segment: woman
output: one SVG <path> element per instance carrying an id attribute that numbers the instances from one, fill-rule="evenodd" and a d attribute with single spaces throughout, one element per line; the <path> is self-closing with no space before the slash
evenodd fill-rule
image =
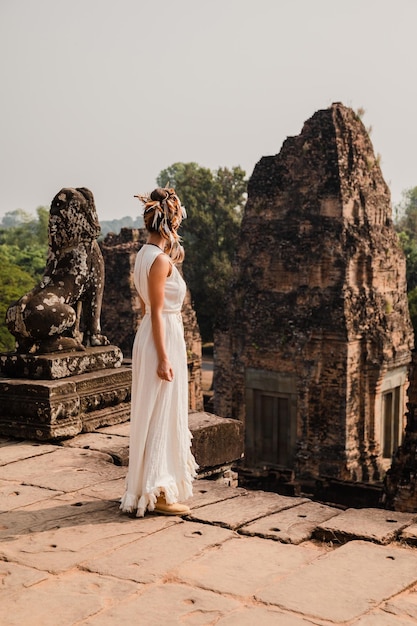
<path id="1" fill-rule="evenodd" d="M 132 358 L 132 389 L 129 464 L 125 493 L 119 506 L 123 512 L 135 512 L 138 517 L 144 516 L 146 510 L 169 515 L 185 515 L 190 512 L 189 507 L 178 502 L 192 496 L 192 480 L 196 474 L 197 465 L 191 452 L 191 434 L 188 427 L 188 372 L 181 309 L 187 286 L 175 265 L 183 260 L 184 254 L 177 231 L 186 213 L 174 189 L 157 188 L 148 196 L 137 196 L 145 205 L 143 217 L 148 234 L 147 240 L 138 253 L 135 264 L 134 277 L 135 285 L 140 297 L 143 316 L 134 342 Z"/>

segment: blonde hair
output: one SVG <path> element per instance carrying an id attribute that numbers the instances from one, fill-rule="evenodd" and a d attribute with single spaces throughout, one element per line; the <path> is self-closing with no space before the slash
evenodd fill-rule
<path id="1" fill-rule="evenodd" d="M 146 229 L 150 232 L 156 232 L 167 242 L 165 249 L 166 252 L 174 263 L 181 263 L 184 258 L 184 250 L 181 244 L 181 239 L 177 231 L 182 221 L 186 216 L 185 210 L 178 196 L 173 188 L 157 188 L 148 195 L 136 195 L 144 204 L 143 216 Z"/>

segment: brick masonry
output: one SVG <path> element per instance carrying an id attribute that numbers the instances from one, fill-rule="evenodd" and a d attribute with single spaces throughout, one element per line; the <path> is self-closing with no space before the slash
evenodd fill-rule
<path id="1" fill-rule="evenodd" d="M 257 163 L 248 185 L 248 199 L 243 219 L 230 294 L 216 333 L 215 343 L 214 410 L 216 414 L 241 420 L 246 424 L 246 464 L 257 466 L 271 464 L 290 468 L 296 476 L 315 479 L 320 476 L 341 480 L 374 483 L 381 480 L 390 462 L 382 456 L 382 395 L 390 386 L 398 387 L 400 394 L 400 420 L 404 419 L 407 367 L 410 362 L 413 336 L 408 310 L 404 258 L 392 223 L 390 195 L 366 129 L 353 111 L 338 102 L 327 109 L 316 112 L 305 124 L 299 136 L 287 138 L 279 154 L 263 158 Z M 262 403 L 279 403 L 283 397 L 288 418 L 283 449 L 264 451 L 261 446 L 270 438 L 280 440 L 273 432 L 259 432 L 274 426 L 262 425 Z"/>

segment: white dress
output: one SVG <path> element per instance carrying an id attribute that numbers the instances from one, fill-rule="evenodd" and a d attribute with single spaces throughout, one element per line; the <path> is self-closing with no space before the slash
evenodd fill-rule
<path id="1" fill-rule="evenodd" d="M 132 384 L 129 463 L 125 494 L 122 498 L 120 507 L 123 512 L 137 512 L 137 516 L 142 517 L 146 510 L 154 511 L 157 496 L 164 492 L 167 503 L 183 501 L 192 496 L 192 482 L 198 467 L 191 452 L 191 435 L 188 425 L 188 379 L 187 358 L 181 310 L 186 291 L 186 285 L 175 264 L 166 280 L 163 318 L 165 329 L 165 344 L 168 358 L 172 365 L 174 373 L 173 381 L 161 380 L 157 374 L 158 358 L 153 338 L 148 287 L 148 280 L 150 269 L 157 256 L 164 253 L 155 245 L 144 244 L 137 255 L 134 273 L 135 286 L 146 306 L 146 312 L 142 319 L 134 341 L 132 357 Z"/>

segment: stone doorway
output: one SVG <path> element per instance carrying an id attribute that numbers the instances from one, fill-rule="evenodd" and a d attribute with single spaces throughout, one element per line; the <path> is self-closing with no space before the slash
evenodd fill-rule
<path id="1" fill-rule="evenodd" d="M 297 406 L 296 381 L 294 377 L 275 372 L 248 368 L 246 372 L 246 401 L 247 411 L 246 434 L 246 454 L 245 463 L 252 467 L 291 469 L 294 465 L 297 434 L 296 422 L 297 418 Z"/>

